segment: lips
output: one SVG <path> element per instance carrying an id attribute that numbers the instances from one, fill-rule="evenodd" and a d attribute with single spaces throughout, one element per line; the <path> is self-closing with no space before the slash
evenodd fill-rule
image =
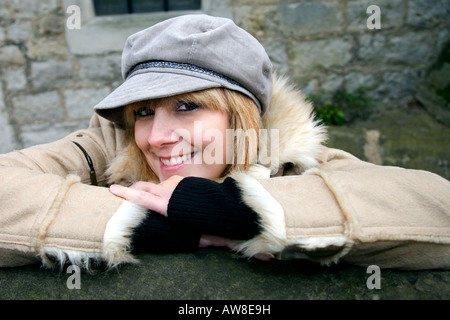
<path id="1" fill-rule="evenodd" d="M 160 158 L 161 163 L 166 166 L 175 166 L 180 164 L 192 158 L 194 154 L 194 153 L 190 154 L 187 154 L 182 156 L 167 158 Z"/>

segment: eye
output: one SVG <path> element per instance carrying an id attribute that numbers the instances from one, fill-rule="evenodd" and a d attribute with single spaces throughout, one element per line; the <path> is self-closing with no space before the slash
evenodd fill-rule
<path id="1" fill-rule="evenodd" d="M 175 106 L 176 111 L 179 112 L 186 112 L 193 111 L 201 107 L 200 106 L 200 105 L 193 102 L 179 101 Z"/>
<path id="2" fill-rule="evenodd" d="M 148 107 L 143 107 L 134 111 L 134 113 L 136 116 L 136 117 L 140 118 L 152 116 L 154 115 L 154 110 Z"/>

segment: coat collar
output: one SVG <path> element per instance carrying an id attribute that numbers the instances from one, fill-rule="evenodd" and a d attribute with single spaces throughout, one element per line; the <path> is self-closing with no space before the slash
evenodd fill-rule
<path id="1" fill-rule="evenodd" d="M 266 129 L 268 134 L 268 139 L 260 138 L 260 155 L 257 159 L 263 159 L 262 153 L 272 154 L 270 163 L 259 163 L 270 170 L 271 175 L 277 174 L 287 164 L 291 164 L 298 174 L 308 169 L 317 165 L 318 159 L 324 148 L 323 144 L 327 139 L 327 128 L 314 119 L 315 114 L 312 103 L 308 101 L 303 93 L 292 85 L 288 83 L 287 79 L 283 77 L 274 76 L 274 84 L 272 97 L 269 106 L 262 119 L 264 129 Z M 272 152 L 279 153 L 273 155 Z"/>

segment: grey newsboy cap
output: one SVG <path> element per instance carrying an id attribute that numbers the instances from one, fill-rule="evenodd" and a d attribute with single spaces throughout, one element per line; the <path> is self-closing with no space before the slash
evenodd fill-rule
<path id="1" fill-rule="evenodd" d="M 262 45 L 251 35 L 229 19 L 204 15 L 185 15 L 163 21 L 151 27 L 131 35 L 127 40 L 122 55 L 122 76 L 125 81 L 104 99 L 93 108 L 99 115 L 119 124 L 123 123 L 122 107 L 133 102 L 166 97 L 189 92 L 218 87 L 223 87 L 241 92 L 253 99 L 263 113 L 267 107 L 272 93 L 272 64 Z"/>

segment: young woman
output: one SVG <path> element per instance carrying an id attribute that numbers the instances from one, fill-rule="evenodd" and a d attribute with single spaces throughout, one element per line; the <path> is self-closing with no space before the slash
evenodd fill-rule
<path id="1" fill-rule="evenodd" d="M 303 258 L 325 263 L 344 261 L 363 266 L 374 264 L 384 268 L 423 269 L 450 267 L 450 182 L 429 172 L 373 165 L 357 159 L 348 153 L 323 146 L 326 136 L 325 128 L 314 121 L 311 105 L 283 79 L 273 75 L 271 63 L 262 46 L 249 34 L 227 19 L 200 15 L 188 15 L 167 20 L 131 36 L 125 44 L 122 62 L 123 84 L 97 105 L 89 128 L 76 132 L 61 140 L 0 156 L 0 266 L 15 266 L 41 261 L 45 264 L 104 262 L 111 267 L 136 260 L 134 254 L 140 252 L 183 252 L 209 245 L 226 246 L 248 257 L 288 259 Z"/>

